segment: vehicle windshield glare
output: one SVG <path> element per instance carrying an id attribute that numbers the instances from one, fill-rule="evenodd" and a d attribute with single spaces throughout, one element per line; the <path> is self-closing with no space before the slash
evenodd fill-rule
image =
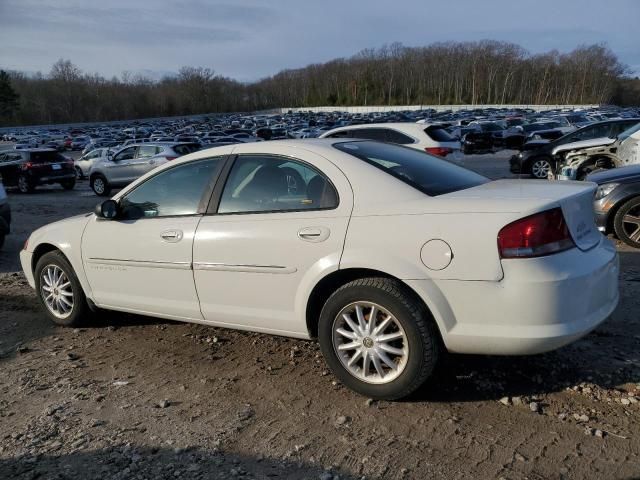
<path id="1" fill-rule="evenodd" d="M 619 134 L 617 138 L 619 142 L 621 142 L 625 140 L 630 136 L 640 130 L 640 123 L 637 123 L 637 124 L 633 126 Z"/>
<path id="2" fill-rule="evenodd" d="M 489 182 L 488 178 L 447 161 L 411 148 L 371 141 L 354 141 L 334 144 L 334 148 L 358 158 L 378 168 L 409 185 L 430 196 L 435 196 L 466 189 Z"/>

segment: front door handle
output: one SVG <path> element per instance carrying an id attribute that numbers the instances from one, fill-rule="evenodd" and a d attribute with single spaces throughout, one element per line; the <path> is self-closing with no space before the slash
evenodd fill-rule
<path id="1" fill-rule="evenodd" d="M 171 229 L 173 230 L 169 230 L 163 231 L 160 235 L 160 236 L 163 240 L 167 242 L 174 243 L 179 242 L 183 237 L 183 232 L 180 230 L 175 230 Z"/>
<path id="2" fill-rule="evenodd" d="M 298 237 L 303 240 L 311 242 L 321 242 L 329 238 L 330 234 L 330 230 L 325 227 L 306 227 L 298 230 Z"/>

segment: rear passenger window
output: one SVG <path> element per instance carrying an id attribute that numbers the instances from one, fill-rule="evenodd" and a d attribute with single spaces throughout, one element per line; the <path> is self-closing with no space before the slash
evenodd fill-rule
<path id="1" fill-rule="evenodd" d="M 353 138 L 373 140 L 378 141 L 385 142 L 387 138 L 387 129 L 377 128 L 362 128 L 352 130 L 352 136 Z"/>
<path id="2" fill-rule="evenodd" d="M 140 146 L 138 150 L 137 158 L 147 158 L 151 157 L 155 155 L 159 152 L 160 147 L 145 145 L 144 146 Z"/>
<path id="3" fill-rule="evenodd" d="M 327 136 L 326 138 L 349 138 L 351 137 L 351 133 L 349 130 L 346 130 L 342 131 L 336 132 Z"/>
<path id="4" fill-rule="evenodd" d="M 398 131 L 390 129 L 386 129 L 386 141 L 391 143 L 400 144 L 411 144 L 416 142 L 413 138 Z"/>
<path id="5" fill-rule="evenodd" d="M 281 157 L 265 155 L 244 155 L 238 157 L 233 166 L 224 189 L 217 213 L 249 213 L 328 209 L 338 207 L 338 195 L 330 181 L 321 173 L 307 164 Z"/>

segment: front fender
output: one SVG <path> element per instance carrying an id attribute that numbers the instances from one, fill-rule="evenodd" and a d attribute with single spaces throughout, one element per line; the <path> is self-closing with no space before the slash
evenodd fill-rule
<path id="1" fill-rule="evenodd" d="M 27 252 L 32 255 L 37 252 L 46 245 L 50 245 L 61 251 L 65 256 L 73 268 L 76 275 L 83 288 L 85 295 L 92 300 L 92 292 L 86 276 L 82 259 L 82 238 L 85 228 L 93 214 L 84 214 L 82 215 L 73 217 L 47 225 L 36 230 L 30 235 L 27 246 Z M 30 273 L 33 273 L 34 264 L 32 264 Z"/>

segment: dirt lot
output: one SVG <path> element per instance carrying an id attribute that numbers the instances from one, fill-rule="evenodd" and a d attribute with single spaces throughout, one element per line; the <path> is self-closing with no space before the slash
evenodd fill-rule
<path id="1" fill-rule="evenodd" d="M 588 337 L 562 350 L 531 358 L 445 357 L 437 376 L 409 400 L 402 402 L 372 402 L 343 388 L 328 371 L 315 343 L 164 321 L 115 313 L 103 316 L 86 329 L 66 329 L 51 326 L 37 307 L 35 296 L 19 272 L 17 253 L 29 232 L 40 225 L 92 209 L 98 200 L 83 183 L 72 193 L 51 187 L 26 196 L 10 192 L 15 228 L 0 256 L 0 478 L 30 479 L 287 478 L 295 479 L 372 478 L 388 479 L 459 478 L 539 479 L 544 478 L 640 478 L 640 315 L 640 254 L 621 250 L 623 300 L 613 318 Z M 486 166 L 500 176 L 500 162 L 487 157 Z"/>

